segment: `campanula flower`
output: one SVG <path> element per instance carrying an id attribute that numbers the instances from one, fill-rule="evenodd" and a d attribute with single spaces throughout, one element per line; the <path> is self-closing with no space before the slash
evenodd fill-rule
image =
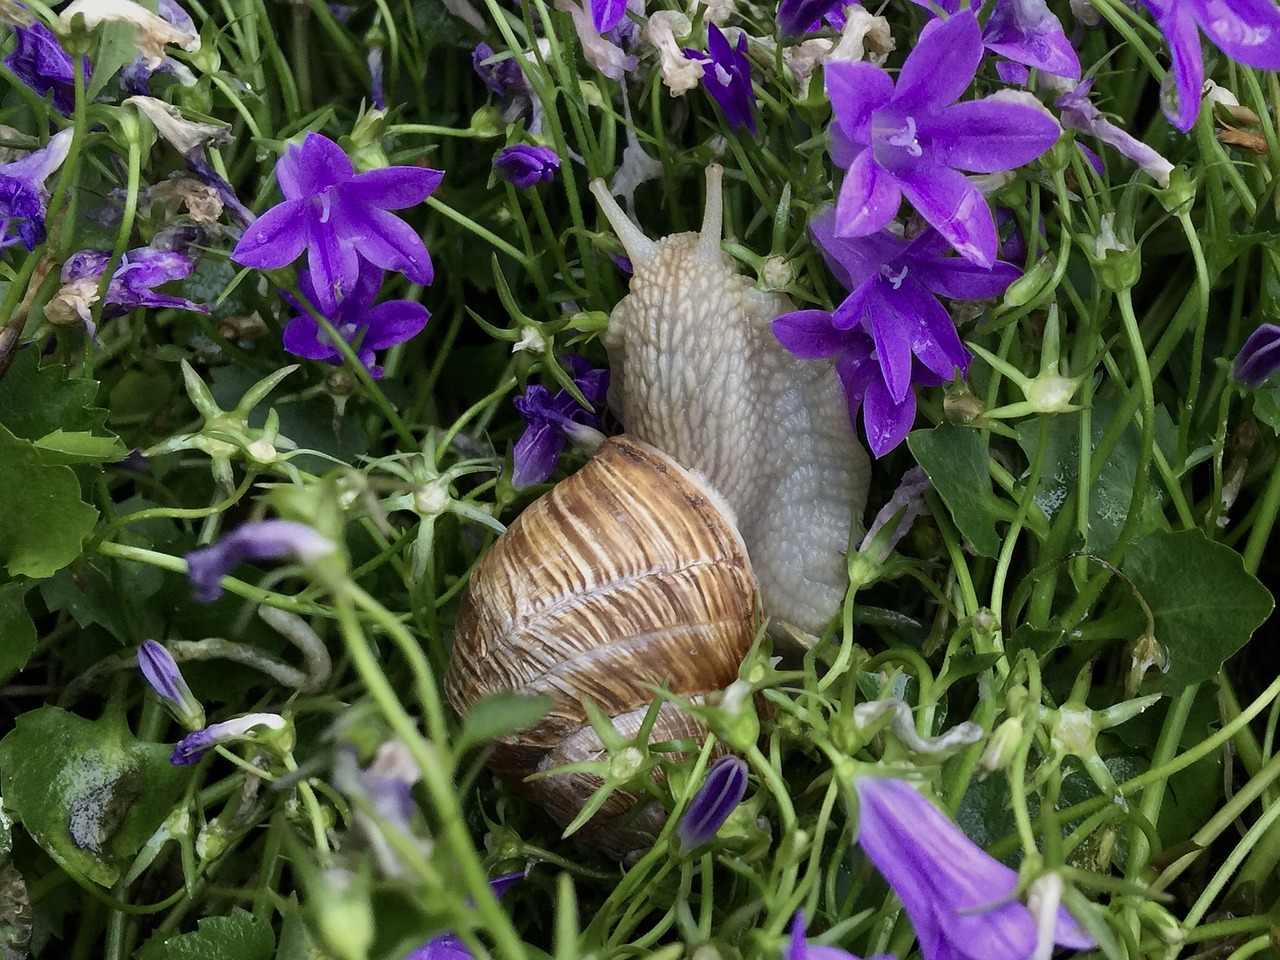
<path id="1" fill-rule="evenodd" d="M 785 36 L 799 36 L 808 32 L 826 16 L 844 5 L 844 0 L 782 0 L 778 7 L 777 18 Z"/>
<path id="2" fill-rule="evenodd" d="M 317 305 L 328 314 L 356 287 L 361 259 L 385 269 L 401 272 L 416 284 L 431 284 L 434 275 L 430 256 L 420 236 L 410 225 L 386 211 L 413 206 L 423 201 L 442 180 L 443 171 L 407 166 L 390 166 L 357 174 L 349 157 L 334 141 L 309 131 L 301 144 L 290 144 L 274 171 L 286 200 L 262 214 L 246 231 L 232 253 L 233 261 L 263 270 L 287 266 L 306 249 Z"/>
<path id="3" fill-rule="evenodd" d="M 472 55 L 473 68 L 491 91 L 503 99 L 501 115 L 504 123 L 513 124 L 522 119 L 526 119 L 526 130 L 535 134 L 541 131 L 543 112 L 541 101 L 528 83 L 515 58 L 495 59 L 495 52 L 487 43 L 481 42 L 474 49 Z"/>
<path id="4" fill-rule="evenodd" d="M 790 939 L 784 960 L 861 960 L 857 956 L 835 947 L 808 944 L 805 935 L 805 920 L 803 911 L 797 911 L 793 919 Z M 892 955 L 881 954 L 866 960 L 894 960 Z"/>
<path id="5" fill-rule="evenodd" d="M 1280 326 L 1264 322 L 1249 336 L 1242 347 L 1233 364 L 1233 374 L 1235 379 L 1254 389 L 1263 385 L 1280 367 Z"/>
<path id="6" fill-rule="evenodd" d="M 127 251 L 121 258 L 107 287 L 102 314 L 104 318 L 119 317 L 137 308 L 170 308 L 208 314 L 209 307 L 183 297 L 155 292 L 154 288 L 165 283 L 186 278 L 195 268 L 195 260 L 186 254 L 171 250 L 161 250 L 148 246 Z M 95 332 L 90 310 L 97 301 L 102 276 L 111 258 L 111 252 L 103 250 L 83 250 L 69 256 L 61 271 L 62 285 L 45 307 L 46 319 L 57 325 L 69 325 L 83 321 L 92 337 Z"/>
<path id="7" fill-rule="evenodd" d="M 1094 78 L 1088 78 L 1057 98 L 1055 104 L 1062 112 L 1063 127 L 1091 134 L 1139 165 L 1143 172 L 1149 175 L 1163 188 L 1168 186 L 1173 165 L 1157 152 L 1108 120 L 1087 98 Z"/>
<path id="8" fill-rule="evenodd" d="M 199 51 L 201 40 L 189 16 L 184 15 L 186 25 L 176 25 L 133 0 L 74 0 L 58 14 L 61 31 L 68 34 L 77 19 L 83 19 L 85 29 L 91 32 L 104 23 L 118 22 L 128 24 L 136 28 L 132 33 L 134 45 L 152 71 L 159 68 L 165 60 L 165 44 L 173 44 L 189 52 Z"/>
<path id="9" fill-rule="evenodd" d="M 173 74 L 182 85 L 193 86 L 198 82 L 187 66 L 165 54 L 159 63 L 155 63 L 149 52 L 145 54 L 140 50 L 132 62 L 121 68 L 119 75 L 122 85 L 127 92 L 134 95 L 150 96 L 150 80 L 154 74 Z M 183 38 L 196 37 L 194 49 L 199 47 L 198 32 L 190 15 L 174 0 L 158 0 L 155 12 Z"/>
<path id="10" fill-rule="evenodd" d="M 74 64 L 52 31 L 38 20 L 27 27 L 15 26 L 16 44 L 14 50 L 4 58 L 5 65 L 27 86 L 41 96 L 52 92 L 54 109 L 66 117 L 74 110 Z"/>
<path id="11" fill-rule="evenodd" d="M 626 0 L 590 0 L 590 7 L 592 23 L 598 33 L 604 34 L 616 27 L 625 15 L 627 7 Z"/>
<path id="12" fill-rule="evenodd" d="M 690 59 L 701 63 L 703 68 L 703 85 L 720 106 L 729 124 L 734 128 L 745 127 L 753 137 L 758 133 L 754 112 L 754 101 L 750 65 L 746 55 L 747 45 L 745 33 L 739 32 L 733 47 L 718 26 L 713 23 L 708 25 L 707 53 L 686 49 L 684 54 Z"/>
<path id="13" fill-rule="evenodd" d="M 747 785 L 748 768 L 744 760 L 727 754 L 716 760 L 708 770 L 705 780 L 677 825 L 676 831 L 682 852 L 688 852 L 710 841 L 744 796 Z"/>
<path id="14" fill-rule="evenodd" d="M 996 0 L 994 8 L 982 30 L 983 46 L 1016 64 L 1016 69 L 1007 61 L 997 62 L 997 73 L 1008 82 L 1025 82 L 1028 76 L 1027 68 L 1033 68 L 1045 73 L 1076 79 L 1080 78 L 1081 70 L 1078 56 L 1067 37 L 1061 23 L 1043 0 Z M 911 0 L 933 13 L 939 7 L 951 17 L 960 12 L 968 0 Z M 981 6 L 981 2 L 972 4 L 975 11 Z"/>
<path id="15" fill-rule="evenodd" d="M 243 560 L 290 557 L 303 564 L 313 563 L 337 549 L 333 542 L 305 524 L 284 520 L 262 520 L 242 524 L 215 544 L 186 554 L 188 574 L 193 586 L 195 598 L 202 603 L 214 602 L 222 593 L 221 579 Z"/>
<path id="16" fill-rule="evenodd" d="M 582 0 L 555 0 L 555 9 L 569 14 L 579 39 L 584 57 L 605 76 L 618 82 L 638 67 L 638 58 L 624 50 L 622 42 L 631 38 L 632 31 L 623 29 L 633 25 L 628 21 L 620 21 L 611 31 L 599 31 L 594 24 L 594 11 L 585 10 Z"/>
<path id="17" fill-rule="evenodd" d="M 473 960 L 474 956 L 461 939 L 451 933 L 443 933 L 433 938 L 409 954 L 404 960 Z M 524 873 L 514 873 L 489 880 L 490 889 L 495 897 L 501 898 L 509 888 L 524 877 Z"/>
<path id="18" fill-rule="evenodd" d="M 282 716 L 272 713 L 254 713 L 241 717 L 210 725 L 187 736 L 176 745 L 170 756 L 170 763 L 174 765 L 189 765 L 197 762 L 216 744 L 258 739 L 262 735 L 254 732 L 259 728 L 276 733 L 275 738 L 268 734 L 268 738 L 288 744 L 292 737 L 288 721 Z"/>
<path id="19" fill-rule="evenodd" d="M 1162 109 L 1172 124 L 1183 133 L 1191 129 L 1198 115 L 1204 79 L 1204 68 L 1199 35 L 1201 31 L 1229 58 L 1250 67 L 1267 70 L 1280 70 L 1280 10 L 1272 0 L 1144 0 L 1169 46 L 1172 63 L 1161 90 Z"/>
<path id="20" fill-rule="evenodd" d="M 918 791 L 903 781 L 874 776 L 860 776 L 853 782 L 859 799 L 858 843 L 898 896 L 915 929 L 924 960 L 1021 960 L 1050 953 L 1038 953 L 1037 921 L 1017 896 L 1018 874 L 983 851 Z M 1047 934 L 1057 946 L 1080 950 L 1095 947 L 1094 941 L 1060 906 Z"/>
<path id="21" fill-rule="evenodd" d="M 182 675 L 173 657 L 165 647 L 153 640 L 146 640 L 137 650 L 138 665 L 146 680 L 184 726 L 194 730 L 205 726 L 205 716 L 203 708 L 190 689 Z"/>
<path id="22" fill-rule="evenodd" d="M 593 368 L 583 357 L 568 353 L 564 358 L 574 382 L 591 407 L 585 409 L 567 390 L 561 389 L 553 395 L 546 387 L 531 384 L 524 395 L 515 399 L 514 404 L 528 425 L 513 449 L 514 476 L 512 481 L 517 490 L 546 480 L 554 470 L 559 456 L 569 439 L 599 439 L 600 416 L 608 388 L 609 370 Z"/>
<path id="23" fill-rule="evenodd" d="M 10 231 L 16 228 L 17 236 L 29 252 L 46 237 L 45 220 L 50 195 L 45 182 L 62 164 L 69 152 L 73 131 L 69 128 L 54 135 L 44 147 L 9 163 L 0 165 L 0 246 L 6 246 Z"/>
<path id="24" fill-rule="evenodd" d="M 560 165 L 560 159 L 554 150 L 546 146 L 521 145 L 506 146 L 495 158 L 493 164 L 495 171 L 518 188 L 528 188 L 540 183 L 551 183 Z"/>
<path id="25" fill-rule="evenodd" d="M 864 236 L 878 232 L 893 219 L 904 196 L 965 258 L 985 267 L 995 262 L 997 239 L 991 212 L 980 191 L 960 171 L 991 173 L 1012 169 L 1035 160 L 1057 141 L 1059 125 L 1030 95 L 1007 90 L 979 100 L 954 102 L 972 83 L 983 54 L 981 34 L 973 11 L 965 10 L 945 20 L 934 20 L 926 25 L 898 75 L 897 83 L 882 69 L 869 63 L 832 62 L 826 69 L 826 87 L 836 116 L 831 128 L 833 160 L 848 171 L 838 195 L 835 229 L 840 236 Z"/>
<path id="26" fill-rule="evenodd" d="M 375 352 L 407 341 L 422 331 L 431 315 L 423 304 L 405 299 L 391 300 L 372 306 L 383 280 L 382 271 L 362 262 L 354 289 L 326 317 L 338 333 L 356 352 L 359 359 L 375 380 L 382 377 L 383 369 L 375 363 Z M 284 297 L 299 311 L 299 315 L 290 320 L 283 331 L 283 348 L 295 355 L 340 366 L 343 361 L 342 355 L 313 315 L 287 293 Z M 299 289 L 306 300 L 316 304 L 317 296 L 309 272 L 303 271 L 299 277 Z"/>

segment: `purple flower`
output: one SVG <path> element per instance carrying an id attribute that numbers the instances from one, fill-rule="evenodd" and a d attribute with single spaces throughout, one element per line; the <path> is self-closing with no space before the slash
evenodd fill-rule
<path id="1" fill-rule="evenodd" d="M 241 203 L 233 188 L 209 163 L 202 147 L 197 147 L 185 155 L 186 164 L 189 171 L 202 182 L 211 187 L 217 192 L 225 210 L 243 227 L 249 226 L 257 217 Z"/>
<path id="2" fill-rule="evenodd" d="M 778 8 L 777 19 L 785 36 L 799 36 L 807 33 L 826 16 L 837 10 L 844 5 L 845 0 L 782 0 Z"/>
<path id="3" fill-rule="evenodd" d="M 746 127 L 752 136 L 757 136 L 758 130 L 754 115 L 754 104 L 750 65 L 746 55 L 747 46 L 745 33 L 739 32 L 735 45 L 731 47 L 728 40 L 718 26 L 713 23 L 708 25 L 707 53 L 685 49 L 686 58 L 703 63 L 703 85 L 720 106 L 731 127 Z"/>
<path id="4" fill-rule="evenodd" d="M 1169 46 L 1172 64 L 1162 88 L 1162 109 L 1172 124 L 1183 133 L 1191 129 L 1198 115 L 1204 79 L 1204 68 L 1199 36 L 1201 30 L 1231 59 L 1257 69 L 1280 70 L 1280 11 L 1272 0 L 1145 0 Z"/>
<path id="5" fill-rule="evenodd" d="M 175 765 L 188 765 L 196 763 L 214 746 L 221 743 L 255 739 L 254 729 L 262 726 L 272 731 L 288 731 L 288 722 L 281 715 L 270 713 L 254 713 L 239 718 L 210 725 L 187 736 L 176 745 L 170 756 L 170 764 Z"/>
<path id="6" fill-rule="evenodd" d="M 69 152 L 73 131 L 69 128 L 54 135 L 44 147 L 14 161 L 0 166 L 0 247 L 9 245 L 5 241 L 11 228 L 16 222 L 17 234 L 29 252 L 46 237 L 45 220 L 49 195 L 45 182 L 61 165 Z"/>
<path id="7" fill-rule="evenodd" d="M 516 59 L 511 57 L 493 62 L 487 62 L 495 58 L 495 52 L 487 43 L 481 42 L 473 49 L 472 60 L 473 68 L 492 92 L 503 98 L 502 120 L 510 124 L 527 117 L 527 128 L 530 133 L 538 133 L 541 129 L 543 112 L 541 102 L 528 83 Z"/>
<path id="8" fill-rule="evenodd" d="M 727 755 L 719 758 L 709 769 L 705 780 L 676 827 L 682 852 L 688 852 L 710 841 L 742 799 L 746 791 L 748 770 L 747 764 L 738 757 Z"/>
<path id="9" fill-rule="evenodd" d="M 1088 96 L 1094 79 L 1089 78 L 1056 99 L 1055 104 L 1062 112 L 1062 122 L 1064 127 L 1093 135 L 1136 163 L 1163 188 L 1168 186 L 1173 165 L 1157 152 L 1105 118 L 1089 100 Z"/>
<path id="10" fill-rule="evenodd" d="M 997 73 L 1008 82 L 1025 82 L 1027 75 L 1026 66 L 1046 73 L 1077 79 L 1081 72 L 1078 56 L 1066 36 L 1060 21 L 1048 8 L 1044 0 L 996 0 L 995 7 L 982 30 L 982 40 L 985 47 L 1017 64 L 1020 69 L 1010 70 L 1010 64 L 1003 62 L 997 63 Z M 936 5 L 952 16 L 961 11 L 961 0 L 912 0 L 933 13 Z M 971 5 L 975 11 L 982 6 L 980 1 Z"/>
<path id="11" fill-rule="evenodd" d="M 333 311 L 322 311 L 337 332 L 356 352 L 358 358 L 375 380 L 382 377 L 383 369 L 375 364 L 375 352 L 407 341 L 422 331 L 430 316 L 426 307 L 419 303 L 404 299 L 392 300 L 373 306 L 383 278 L 382 271 L 361 262 L 355 286 Z M 285 299 L 301 312 L 284 327 L 283 348 L 295 355 L 340 366 L 344 358 L 319 322 L 293 297 L 286 294 Z M 298 283 L 300 292 L 310 303 L 317 303 L 318 299 L 309 271 L 302 271 Z"/>
<path id="12" fill-rule="evenodd" d="M 541 182 L 551 183 L 560 165 L 560 158 L 553 149 L 543 146 L 513 145 L 504 148 L 495 158 L 493 164 L 495 170 L 499 175 L 519 188 L 529 188 Z"/>
<path id="13" fill-rule="evenodd" d="M 404 960 L 472 960 L 473 954 L 457 936 L 451 933 L 443 933 L 433 938 L 409 954 Z M 489 883 L 493 896 L 500 898 L 516 882 L 524 878 L 524 873 L 515 873 L 492 879 Z"/>
<path id="14" fill-rule="evenodd" d="M 26 85 L 41 96 L 52 92 L 54 109 L 66 117 L 74 111 L 74 65 L 72 59 L 61 46 L 55 34 L 41 22 L 34 22 L 30 27 L 14 26 L 17 41 L 14 50 L 4 58 L 5 65 Z"/>
<path id="15" fill-rule="evenodd" d="M 370 46 L 366 59 L 367 66 L 370 74 L 371 92 L 371 99 L 373 107 L 378 110 L 385 110 L 386 106 L 384 90 L 384 75 L 383 50 L 380 45 L 375 44 Z"/>
<path id="16" fill-rule="evenodd" d="M 106 317 L 120 316 L 140 307 L 181 309 L 201 313 L 209 313 L 209 307 L 184 298 L 155 292 L 153 288 L 163 283 L 186 278 L 195 267 L 195 261 L 184 253 L 141 247 L 126 252 L 122 257 L 107 288 L 104 302 L 112 306 L 103 312 Z M 88 281 L 96 288 L 110 259 L 110 252 L 103 250 L 85 250 L 73 254 L 63 266 L 61 278 L 64 285 L 73 285 L 80 281 Z"/>
<path id="17" fill-rule="evenodd" d="M 222 593 L 221 578 L 242 561 L 252 559 L 291 557 L 304 564 L 310 564 L 337 549 L 334 543 L 305 524 L 283 520 L 264 520 L 242 524 L 215 544 L 186 554 L 188 575 L 193 585 L 196 600 L 205 603 L 214 602 Z"/>
<path id="18" fill-rule="evenodd" d="M 866 556 L 874 548 L 876 552 L 871 558 L 877 563 L 883 564 L 895 546 L 909 531 L 916 517 L 930 513 L 924 494 L 933 487 L 925 471 L 917 465 L 905 473 L 894 493 L 877 514 L 858 546 L 858 552 Z M 877 536 L 896 515 L 898 519 L 893 531 L 877 545 Z"/>
<path id="19" fill-rule="evenodd" d="M 275 269 L 293 262 L 305 249 L 319 307 L 329 313 L 357 285 L 360 258 L 388 270 L 400 271 L 417 284 L 431 284 L 434 274 L 429 254 L 417 231 L 387 211 L 420 204 L 436 187 L 444 174 L 440 171 L 406 166 L 391 166 L 355 174 L 351 160 L 334 141 L 308 131 L 301 145 L 291 144 L 277 164 L 275 173 L 285 201 L 265 212 L 245 232 L 231 255 L 236 262 L 261 269 Z"/>
<path id="20" fill-rule="evenodd" d="M 790 942 L 784 960 L 859 960 L 861 959 L 846 951 L 833 947 L 808 944 L 805 937 L 805 920 L 803 910 L 796 913 L 793 919 Z M 894 960 L 893 955 L 878 955 L 867 960 Z"/>
<path id="21" fill-rule="evenodd" d="M 186 65 L 166 55 L 158 64 L 154 55 L 149 52 L 146 56 L 140 52 L 132 61 L 121 69 L 119 75 L 123 86 L 128 94 L 150 96 L 149 81 L 154 74 L 174 74 L 183 84 L 194 85 L 197 80 Z M 198 37 L 199 32 L 189 14 L 174 0 L 157 0 L 156 12 L 162 20 L 175 27 L 183 36 Z"/>
<path id="22" fill-rule="evenodd" d="M 946 20 L 931 20 L 903 65 L 896 84 L 883 69 L 868 63 L 830 63 L 826 72 L 826 86 L 836 117 L 831 129 L 833 160 L 848 171 L 841 188 L 836 209 L 836 230 L 840 236 L 865 236 L 881 230 L 896 214 L 903 196 L 968 260 L 989 267 L 996 259 L 996 233 L 989 206 L 977 188 L 959 170 L 993 174 L 1033 161 L 1051 147 L 1059 135 L 1059 125 L 1028 95 L 1007 90 L 976 101 L 953 103 L 971 84 L 982 57 L 982 39 L 974 13 L 966 10 Z"/>
<path id="23" fill-rule="evenodd" d="M 1233 376 L 1239 381 L 1254 389 L 1263 385 L 1280 367 L 1280 326 L 1267 323 L 1258 327 L 1246 340 L 1233 364 Z"/>
<path id="24" fill-rule="evenodd" d="M 627 7 L 626 0 L 590 0 L 590 9 L 593 25 L 597 32 L 604 34 L 616 27 L 625 15 Z"/>
<path id="25" fill-rule="evenodd" d="M 192 729 L 204 726 L 204 710 L 188 686 L 171 654 L 165 647 L 153 640 L 146 640 L 137 650 L 138 665 L 148 683 L 167 704 L 182 723 Z"/>
<path id="26" fill-rule="evenodd" d="M 873 776 L 860 776 L 853 782 L 859 798 L 858 843 L 898 896 L 914 926 L 924 960 L 1023 960 L 1037 953 L 1037 922 L 1029 909 L 1015 898 L 1019 875 L 983 851 L 915 789 L 903 781 Z M 1093 948 L 1095 943 L 1060 906 L 1051 932 L 1054 945 L 1078 950 Z"/>
<path id="27" fill-rule="evenodd" d="M 591 407 L 585 408 L 564 388 L 552 395 L 548 389 L 539 385 L 530 385 L 523 396 L 515 399 L 514 404 L 528 425 L 513 449 L 514 476 L 512 481 L 517 490 L 546 480 L 554 470 L 559 456 L 568 440 L 599 429 L 599 417 L 608 388 L 609 374 L 607 370 L 594 368 L 580 356 L 568 353 L 564 358 L 575 384 Z"/>

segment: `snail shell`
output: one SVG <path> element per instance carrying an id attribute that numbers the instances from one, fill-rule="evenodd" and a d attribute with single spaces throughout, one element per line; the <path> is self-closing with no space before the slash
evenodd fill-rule
<path id="1" fill-rule="evenodd" d="M 497 741 L 487 765 L 507 783 L 544 806 L 561 827 L 569 824 L 602 781 L 593 775 L 572 772 L 526 781 L 527 776 L 572 762 L 607 757 L 607 751 L 587 719 L 582 701 L 596 702 L 623 736 L 634 739 L 660 685 L 694 701 L 731 684 L 756 635 L 757 588 L 750 561 L 729 507 L 702 479 L 644 442 L 625 436 L 609 439 L 587 465 L 529 506 L 478 562 L 462 600 L 444 691 L 460 715 L 483 696 L 503 691 L 550 695 L 552 711 L 533 727 Z M 634 811 L 635 798 L 617 791 L 578 836 L 620 859 L 649 844 L 666 815 L 655 803 Z M 663 703 L 650 739 L 654 742 L 705 737 L 701 724 L 671 703 Z"/>

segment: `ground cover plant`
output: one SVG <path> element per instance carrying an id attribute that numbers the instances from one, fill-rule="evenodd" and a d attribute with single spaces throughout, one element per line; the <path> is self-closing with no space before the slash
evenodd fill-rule
<path id="1" fill-rule="evenodd" d="M 1280 9 L 1273 0 L 782 0 L 365 0 L 352 4 L 271 0 L 0 0 L 0 957 L 9 958 L 755 958 L 1234 958 L 1280 955 L 1280 661 L 1273 647 L 1280 440 Z M 450 650 L 471 621 L 470 572 L 543 493 L 580 497 L 541 551 L 509 564 L 516 582 L 606 538 L 583 518 L 612 511 L 616 487 L 593 480 L 625 429 L 711 479 L 761 578 L 760 600 L 746 587 L 743 646 L 716 687 L 685 693 L 653 650 L 672 619 L 643 608 L 638 632 L 589 664 L 602 691 L 621 677 L 639 692 L 626 724 L 568 680 L 572 658 L 535 670 L 568 699 L 498 689 L 457 711 Z M 596 745 L 530 780 L 492 773 L 568 712 Z M 584 789 L 558 821 L 532 798 L 566 762 Z M 619 841 L 592 818 L 627 795 Z M 750 468 L 764 499 L 741 499 L 729 479 Z M 718 628 L 683 646 L 685 662 L 720 642 Z M 587 587 L 626 620 L 621 587 Z M 692 260 L 656 239 L 688 231 Z M 645 327 L 667 303 L 677 325 Z"/>

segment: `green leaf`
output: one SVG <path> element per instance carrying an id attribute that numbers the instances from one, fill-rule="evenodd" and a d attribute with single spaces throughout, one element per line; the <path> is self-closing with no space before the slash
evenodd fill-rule
<path id="1" fill-rule="evenodd" d="M 88 79 L 85 102 L 91 103 L 117 73 L 137 55 L 136 35 L 138 28 L 123 22 L 105 22 L 98 29 L 98 46 L 92 57 L 92 72 Z"/>
<path id="2" fill-rule="evenodd" d="M 1255 391 L 1254 396 L 1253 412 L 1255 417 L 1270 427 L 1275 434 L 1280 435 L 1280 385 L 1275 386 L 1264 386 Z"/>
<path id="3" fill-rule="evenodd" d="M 1011 519 L 1011 510 L 992 491 L 988 467 L 990 457 L 987 443 L 978 431 L 949 424 L 942 424 L 931 430 L 915 431 L 908 436 L 908 446 L 948 509 L 958 529 L 981 556 L 997 557 L 1002 541 L 995 527 L 997 521 Z"/>
<path id="4" fill-rule="evenodd" d="M 58 429 L 35 441 L 36 448 L 41 451 L 41 460 L 48 464 L 62 464 L 116 462 L 128 455 L 129 450 L 115 437 L 99 437 L 86 432 L 69 432 Z"/>
<path id="5" fill-rule="evenodd" d="M 1104 555 L 1111 551 L 1126 520 L 1136 477 L 1142 434 L 1136 424 L 1130 423 L 1102 466 L 1097 482 L 1090 489 L 1085 550 Z M 1049 423 L 1048 436 L 1035 502 L 1048 517 L 1052 518 L 1079 488 L 1079 444 L 1083 413 L 1077 412 L 1053 417 Z M 1090 444 L 1094 450 L 1118 412 L 1119 399 L 1111 397 L 1096 400 L 1090 412 Z M 1152 469 L 1144 512 L 1144 529 L 1153 530 L 1164 526 L 1161 482 Z M 1176 442 L 1176 432 L 1166 410 L 1162 407 L 1157 409 L 1155 434 L 1156 444 L 1168 457 L 1172 457 Z M 1040 439 L 1040 419 L 1029 419 L 1017 425 L 1018 441 L 1029 461 L 1036 457 Z"/>
<path id="6" fill-rule="evenodd" d="M 134 739 L 120 715 L 109 715 L 92 722 L 49 705 L 17 717 L 15 727 L 0 743 L 0 789 L 6 811 L 18 819 L 41 847 L 67 872 L 88 878 L 106 888 L 114 884 L 131 859 L 171 812 L 179 800 L 190 773 L 169 763 L 170 747 Z"/>
<path id="7" fill-rule="evenodd" d="M 456 749 L 460 753 L 486 742 L 517 732 L 534 724 L 551 710 L 554 702 L 550 696 L 532 696 L 506 692 L 498 692 L 480 700 L 469 710 L 463 722 Z"/>
<path id="8" fill-rule="evenodd" d="M 31 582 L 11 583 L 0 585 L 0 682 L 6 681 L 24 667 L 37 642 L 35 627 L 25 607 L 24 596 Z"/>
<path id="9" fill-rule="evenodd" d="M 206 917 L 198 921 L 196 931 L 174 935 L 163 941 L 149 941 L 140 953 L 140 960 L 272 960 L 275 944 L 270 922 L 257 918 L 246 910 L 236 907 L 229 916 Z"/>
<path id="10" fill-rule="evenodd" d="M 4 506 L 0 513 L 0 559 L 11 576 L 46 577 L 71 563 L 80 555 L 83 542 L 92 531 L 98 515 L 96 510 L 80 499 L 80 485 L 73 471 L 65 466 L 45 465 L 34 445 L 17 437 L 0 425 L 0 488 L 5 494 Z"/>
<path id="11" fill-rule="evenodd" d="M 1147 536 L 1130 550 L 1121 566 L 1150 607 L 1155 619 L 1155 637 L 1168 650 L 1169 668 L 1165 674 L 1148 674 L 1140 692 L 1176 694 L 1188 686 L 1215 677 L 1224 662 L 1241 648 L 1270 614 L 1275 604 L 1270 593 L 1255 577 L 1245 571 L 1241 556 L 1225 545 L 1213 542 L 1198 530 L 1156 533 Z"/>
<path id="12" fill-rule="evenodd" d="M 95 380 L 72 377 L 65 366 L 52 364 L 40 367 L 38 350 L 29 349 L 18 352 L 9 371 L 0 382 L 0 422 L 18 437 L 34 441 L 60 430 L 83 432 L 101 432 L 106 419 L 106 411 L 92 406 L 98 393 L 98 384 Z"/>

